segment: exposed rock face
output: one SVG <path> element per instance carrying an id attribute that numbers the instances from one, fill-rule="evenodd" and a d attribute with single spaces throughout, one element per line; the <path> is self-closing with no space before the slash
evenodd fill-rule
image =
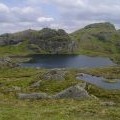
<path id="1" fill-rule="evenodd" d="M 54 70 L 51 70 L 43 75 L 43 79 L 48 80 L 65 80 L 65 77 L 66 71 L 61 70 L 57 69 L 52 69 Z"/>
<path id="2" fill-rule="evenodd" d="M 23 100 L 28 99 L 35 100 L 44 99 L 48 99 L 50 97 L 45 93 L 33 93 L 27 94 L 23 93 L 19 93 L 18 96 L 19 99 Z"/>
<path id="3" fill-rule="evenodd" d="M 74 86 L 73 86 L 69 88 L 68 88 L 65 90 L 64 90 L 61 92 L 53 96 L 53 98 L 60 99 L 69 98 L 78 99 L 82 99 L 89 98 L 90 97 L 86 90 L 82 87 L 78 85 Z"/>
<path id="4" fill-rule="evenodd" d="M 27 46 L 29 49 L 34 51 L 38 53 L 45 53 L 56 54 L 71 53 L 75 51 L 76 47 L 76 43 L 71 38 L 65 31 L 61 29 L 57 30 L 46 28 L 43 29 L 39 31 L 32 30 L 28 30 L 17 33 L 11 34 L 4 34 L 0 36 L 0 45 L 14 45 L 22 42 L 27 40 L 28 42 L 28 46 Z"/>
<path id="5" fill-rule="evenodd" d="M 89 94 L 88 93 L 85 89 L 86 84 L 82 83 L 84 84 L 80 84 L 79 86 L 79 84 L 66 89 L 55 95 L 51 96 L 50 96 L 45 93 L 32 93 L 28 94 L 24 93 L 20 93 L 17 95 L 19 99 L 25 100 L 26 99 L 34 100 L 45 99 L 65 99 L 69 98 L 74 99 L 85 99 L 90 98 Z"/>
<path id="6" fill-rule="evenodd" d="M 0 36 L 0 46 L 10 45 L 14 45 L 19 43 L 23 41 L 20 36 L 15 35 L 17 34 L 12 34 L 7 33 L 3 34 Z"/>
<path id="7" fill-rule="evenodd" d="M 38 45 L 41 50 L 46 51 L 49 53 L 54 54 L 65 53 L 69 53 L 73 51 L 74 51 L 75 45 L 69 36 L 65 31 L 60 29 L 59 31 L 58 29 L 58 31 L 47 28 L 45 28 L 39 32 L 39 34 L 38 39 L 37 37 L 35 41 L 31 41 L 31 44 L 35 44 Z"/>
<path id="8" fill-rule="evenodd" d="M 0 58 L 0 65 L 1 69 L 3 67 L 18 67 L 19 65 L 13 62 L 12 61 L 9 57 L 4 57 L 6 58 Z"/>

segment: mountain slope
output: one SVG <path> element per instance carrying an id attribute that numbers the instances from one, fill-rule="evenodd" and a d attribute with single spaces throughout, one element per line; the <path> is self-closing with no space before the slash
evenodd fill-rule
<path id="1" fill-rule="evenodd" d="M 24 31 L 11 34 L 4 34 L 0 36 L 0 55 L 19 55 L 38 54 L 81 54 L 98 55 L 107 56 L 116 61 L 120 64 L 120 30 L 116 30 L 115 26 L 112 24 L 107 22 L 105 23 L 99 23 L 91 24 L 85 27 L 70 34 L 67 34 L 64 30 L 60 29 L 57 30 L 48 28 L 43 28 L 42 30 L 38 31 L 29 29 Z"/>
<path id="2" fill-rule="evenodd" d="M 8 46 L 14 49 L 17 48 L 14 46 L 18 46 L 16 47 L 19 48 L 21 44 L 27 45 L 23 47 L 25 47 L 26 49 L 26 51 L 30 51 L 34 53 L 57 54 L 61 54 L 70 53 L 74 52 L 75 47 L 75 43 L 64 30 L 61 29 L 57 30 L 46 28 L 45 28 L 39 31 L 31 30 L 27 30 L 20 32 L 12 34 L 4 34 L 0 36 L 0 45 L 5 47 Z M 22 48 L 23 46 L 21 46 Z M 27 44 L 24 44 L 25 43 Z M 13 51 L 14 53 L 14 50 Z"/>
<path id="3" fill-rule="evenodd" d="M 79 50 L 86 50 L 96 52 L 100 52 L 109 54 L 120 53 L 120 35 L 113 25 L 109 23 L 97 23 L 89 25 L 84 28 L 77 31 L 71 34 L 71 35 L 73 38 L 73 39 L 77 40 L 79 44 L 78 47 L 79 45 Z"/>

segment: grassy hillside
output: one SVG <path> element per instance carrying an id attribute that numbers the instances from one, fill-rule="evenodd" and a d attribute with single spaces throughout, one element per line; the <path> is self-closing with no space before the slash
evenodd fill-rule
<path id="1" fill-rule="evenodd" d="M 21 56 L 27 55 L 33 52 L 29 50 L 31 49 L 28 49 L 28 41 L 25 41 L 16 45 L 12 45 L 0 46 L 0 56 L 4 56 L 15 55 L 23 55 Z"/>
<path id="2" fill-rule="evenodd" d="M 17 99 L 16 94 L 16 93 L 20 91 L 14 91 L 13 86 L 16 86 L 21 87 L 21 91 L 24 92 L 35 92 L 35 91 L 39 92 L 41 91 L 46 92 L 49 94 L 53 94 L 80 82 L 83 82 L 75 80 L 75 74 L 81 71 L 82 72 L 97 75 L 107 77 L 110 75 L 115 78 L 120 78 L 120 68 L 118 67 L 114 68 L 112 67 L 110 68 L 91 69 L 87 70 L 88 69 L 82 70 L 67 70 L 69 71 L 66 77 L 65 81 L 50 81 L 52 82 L 41 80 L 43 81 L 41 87 L 38 89 L 29 89 L 29 86 L 34 82 L 40 80 L 40 76 L 45 72 L 48 70 L 40 69 L 30 69 L 22 68 L 4 69 L 0 69 L 0 86 L 1 84 L 0 91 L 0 120 L 32 120 L 40 120 L 38 119 L 46 120 L 119 120 L 120 118 L 120 91 L 118 90 L 105 90 L 89 84 L 88 85 L 86 89 L 88 90 L 89 94 L 96 95 L 97 99 L 93 97 L 93 98 L 86 100 L 60 99 L 62 100 L 48 100 L 32 101 L 28 100 L 22 101 Z M 116 104 L 114 105 L 107 105 L 103 102 L 113 102 Z"/>
<path id="3" fill-rule="evenodd" d="M 120 66 L 116 67 L 112 67 L 106 68 L 82 69 L 67 69 L 67 73 L 65 75 L 64 80 L 46 80 L 43 76 L 50 70 L 46 69 L 26 68 L 0 68 L 0 120 L 120 120 L 120 90 L 107 90 L 103 89 L 91 84 L 87 83 L 86 89 L 92 98 L 84 100 L 66 99 L 56 99 L 34 100 L 19 100 L 17 96 L 18 93 L 25 93 L 44 92 L 49 95 L 53 95 L 62 91 L 67 88 L 83 82 L 82 80 L 76 80 L 76 75 L 79 73 L 85 73 L 106 78 L 107 79 L 120 79 Z M 72 39 L 69 41 L 74 40 L 78 48 L 75 52 L 75 54 L 79 54 L 96 55 L 106 56 L 120 63 L 120 38 L 119 34 L 120 32 L 116 30 L 114 26 L 109 23 L 102 23 L 98 24 L 93 24 L 86 27 L 71 34 Z M 69 36 L 64 33 L 64 31 L 60 30 L 56 33 L 53 29 L 50 33 L 49 28 L 46 36 L 46 29 L 42 29 L 44 30 L 38 34 L 34 31 L 25 31 L 18 33 L 14 34 L 14 38 L 20 38 L 18 41 L 21 39 L 20 36 L 23 36 L 24 40 L 17 43 L 6 45 L 0 47 L 0 56 L 5 56 L 14 55 L 25 56 L 30 54 L 39 53 L 48 54 L 50 51 L 41 50 L 37 44 L 39 39 L 35 39 L 34 37 L 37 36 L 43 39 L 43 44 L 48 41 L 55 41 L 64 43 L 64 40 L 68 40 Z M 40 82 L 40 86 L 31 88 L 31 84 L 41 81 Z M 30 42 L 28 38 L 31 34 L 31 32 L 33 33 L 32 40 L 36 41 L 31 41 L 32 44 L 28 43 Z M 61 35 L 62 33 L 62 37 L 58 36 L 59 31 Z M 66 42 L 63 46 L 69 42 Z M 44 36 L 46 40 L 44 41 Z M 47 45 L 46 49 L 48 47 L 48 43 Z M 33 44 L 32 42 L 37 43 Z M 52 45 L 56 45 L 56 43 Z"/>
<path id="4" fill-rule="evenodd" d="M 118 63 L 120 60 L 120 36 L 119 32 L 115 29 L 114 25 L 113 25 L 109 23 L 95 23 L 97 24 L 93 24 L 86 26 L 86 27 L 75 32 L 71 34 L 71 37 L 75 40 L 77 40 L 78 44 L 78 54 L 84 54 L 99 55 L 110 56 L 115 59 L 117 59 Z"/>
<path id="5" fill-rule="evenodd" d="M 118 63 L 120 63 L 120 31 L 115 29 L 114 25 L 113 25 L 109 23 L 95 23 L 97 24 L 92 24 L 87 26 L 84 28 L 74 32 L 73 33 L 69 35 L 63 30 L 59 29 L 60 30 L 48 29 L 50 28 L 45 28 L 39 31 L 32 30 L 28 30 L 12 34 L 4 34 L 0 36 L 0 44 L 2 44 L 2 42 L 7 45 L 0 46 L 0 56 L 15 55 L 21 55 L 23 56 L 31 54 L 83 54 L 95 56 L 98 55 L 102 56 L 106 56 L 110 58 L 114 61 Z"/>
<path id="6" fill-rule="evenodd" d="M 82 49 L 94 51 L 98 52 L 109 53 L 115 53 L 120 52 L 117 48 L 116 43 L 120 41 L 118 41 L 120 37 L 116 30 L 115 30 L 114 26 L 109 23 L 97 23 L 99 24 L 94 24 L 86 26 L 86 27 L 75 32 L 71 34 L 73 38 L 78 41 L 79 45 L 79 49 L 81 50 Z"/>

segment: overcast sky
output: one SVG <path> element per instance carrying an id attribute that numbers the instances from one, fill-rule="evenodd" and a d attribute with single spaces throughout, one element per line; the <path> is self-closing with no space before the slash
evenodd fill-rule
<path id="1" fill-rule="evenodd" d="M 120 0 L 0 0 L 0 34 L 8 32 L 12 32 L 19 31 L 27 29 L 40 29 L 44 27 L 57 28 L 55 29 L 61 28 L 67 30 L 67 32 L 71 32 L 75 30 L 79 29 L 91 23 L 100 22 L 110 22 L 114 24 L 115 24 L 116 28 L 120 28 Z"/>

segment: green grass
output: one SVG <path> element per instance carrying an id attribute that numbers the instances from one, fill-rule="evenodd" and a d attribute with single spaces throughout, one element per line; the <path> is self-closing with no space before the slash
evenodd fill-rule
<path id="1" fill-rule="evenodd" d="M 0 87 L 0 120 L 119 120 L 120 118 L 120 90 L 106 90 L 102 89 L 88 83 L 86 88 L 89 93 L 99 98 L 100 99 L 96 99 L 92 98 L 87 100 L 75 100 L 71 99 L 53 100 L 45 100 L 35 101 L 27 100 L 23 101 L 17 99 L 16 94 L 18 92 L 5 92 L 3 91 L 14 86 L 18 86 L 22 88 L 21 92 L 41 92 L 39 91 L 45 92 L 49 94 L 54 94 L 61 91 L 62 90 L 83 81 L 78 81 L 75 79 L 75 75 L 80 72 L 88 73 L 94 75 L 98 76 L 102 76 L 106 78 L 116 78 L 120 79 L 120 67 L 111 67 L 107 68 L 85 69 L 74 69 L 68 70 L 64 81 L 59 81 L 55 80 L 47 81 L 43 79 L 42 80 L 42 75 L 48 71 L 49 70 L 42 69 L 26 68 L 0 69 L 0 83 L 2 83 L 6 86 Z M 29 86 L 36 81 L 38 81 L 41 80 L 41 85 L 39 88 L 35 89 L 30 89 Z M 102 102 L 106 102 L 107 101 L 112 101 L 116 103 L 116 105 L 114 106 L 106 106 L 101 104 Z"/>
<path id="2" fill-rule="evenodd" d="M 90 74 L 96 76 L 101 76 L 108 79 L 120 79 L 120 66 L 115 66 L 117 67 L 113 67 L 101 68 L 97 68 L 85 70 L 82 71 L 88 74 Z"/>
<path id="3" fill-rule="evenodd" d="M 24 56 L 30 54 L 31 52 L 28 48 L 27 44 L 29 43 L 26 41 L 23 42 L 23 43 L 16 45 L 0 46 L 0 56 L 4 56 L 13 55 L 19 55 L 23 56 L 24 54 Z"/>
<path id="4" fill-rule="evenodd" d="M 111 44 L 104 43 L 97 40 L 92 40 L 92 42 L 87 42 L 83 43 L 82 42 L 78 43 L 80 44 L 78 49 L 72 53 L 63 53 L 66 54 L 76 54 L 81 55 L 79 54 L 83 55 L 96 56 L 101 56 L 108 57 L 116 63 L 120 64 L 120 54 L 117 50 L 117 49 L 113 44 L 111 47 Z M 35 49 L 32 45 L 31 49 L 32 48 L 31 50 L 29 49 L 27 41 L 24 42 L 18 45 L 17 45 L 1 46 L 0 49 L 0 55 L 1 57 L 6 56 L 26 56 L 38 53 L 41 54 L 49 54 L 48 52 L 39 50 L 40 51 L 35 52 L 34 49 Z M 16 59 L 18 58 L 15 58 L 12 60 Z"/>
<path id="5" fill-rule="evenodd" d="M 104 26 L 100 25 L 101 26 L 93 28 L 89 28 L 85 29 L 85 28 L 79 30 L 69 35 L 73 38 L 71 39 L 73 39 L 77 41 L 78 48 L 76 52 L 78 53 L 76 54 L 82 54 L 96 56 L 106 56 L 112 59 L 114 62 L 119 63 L 120 63 L 120 49 L 119 45 L 120 41 L 119 39 L 120 37 L 116 30 L 113 28 L 110 29 L 105 26 L 105 24 L 102 25 Z M 102 38 L 101 40 L 98 36 L 102 33 L 103 33 L 107 36 L 105 40 Z"/>
<path id="6" fill-rule="evenodd" d="M 120 118 L 120 113 L 119 115 L 120 107 L 120 106 L 106 107 L 101 105 L 100 102 L 101 101 L 91 100 L 80 101 L 72 100 L 43 100 L 41 101 L 36 101 L 32 102 L 24 101 L 13 101 L 9 103 L 4 103 L 0 104 L 0 120 L 39 120 L 119 120 Z"/>

